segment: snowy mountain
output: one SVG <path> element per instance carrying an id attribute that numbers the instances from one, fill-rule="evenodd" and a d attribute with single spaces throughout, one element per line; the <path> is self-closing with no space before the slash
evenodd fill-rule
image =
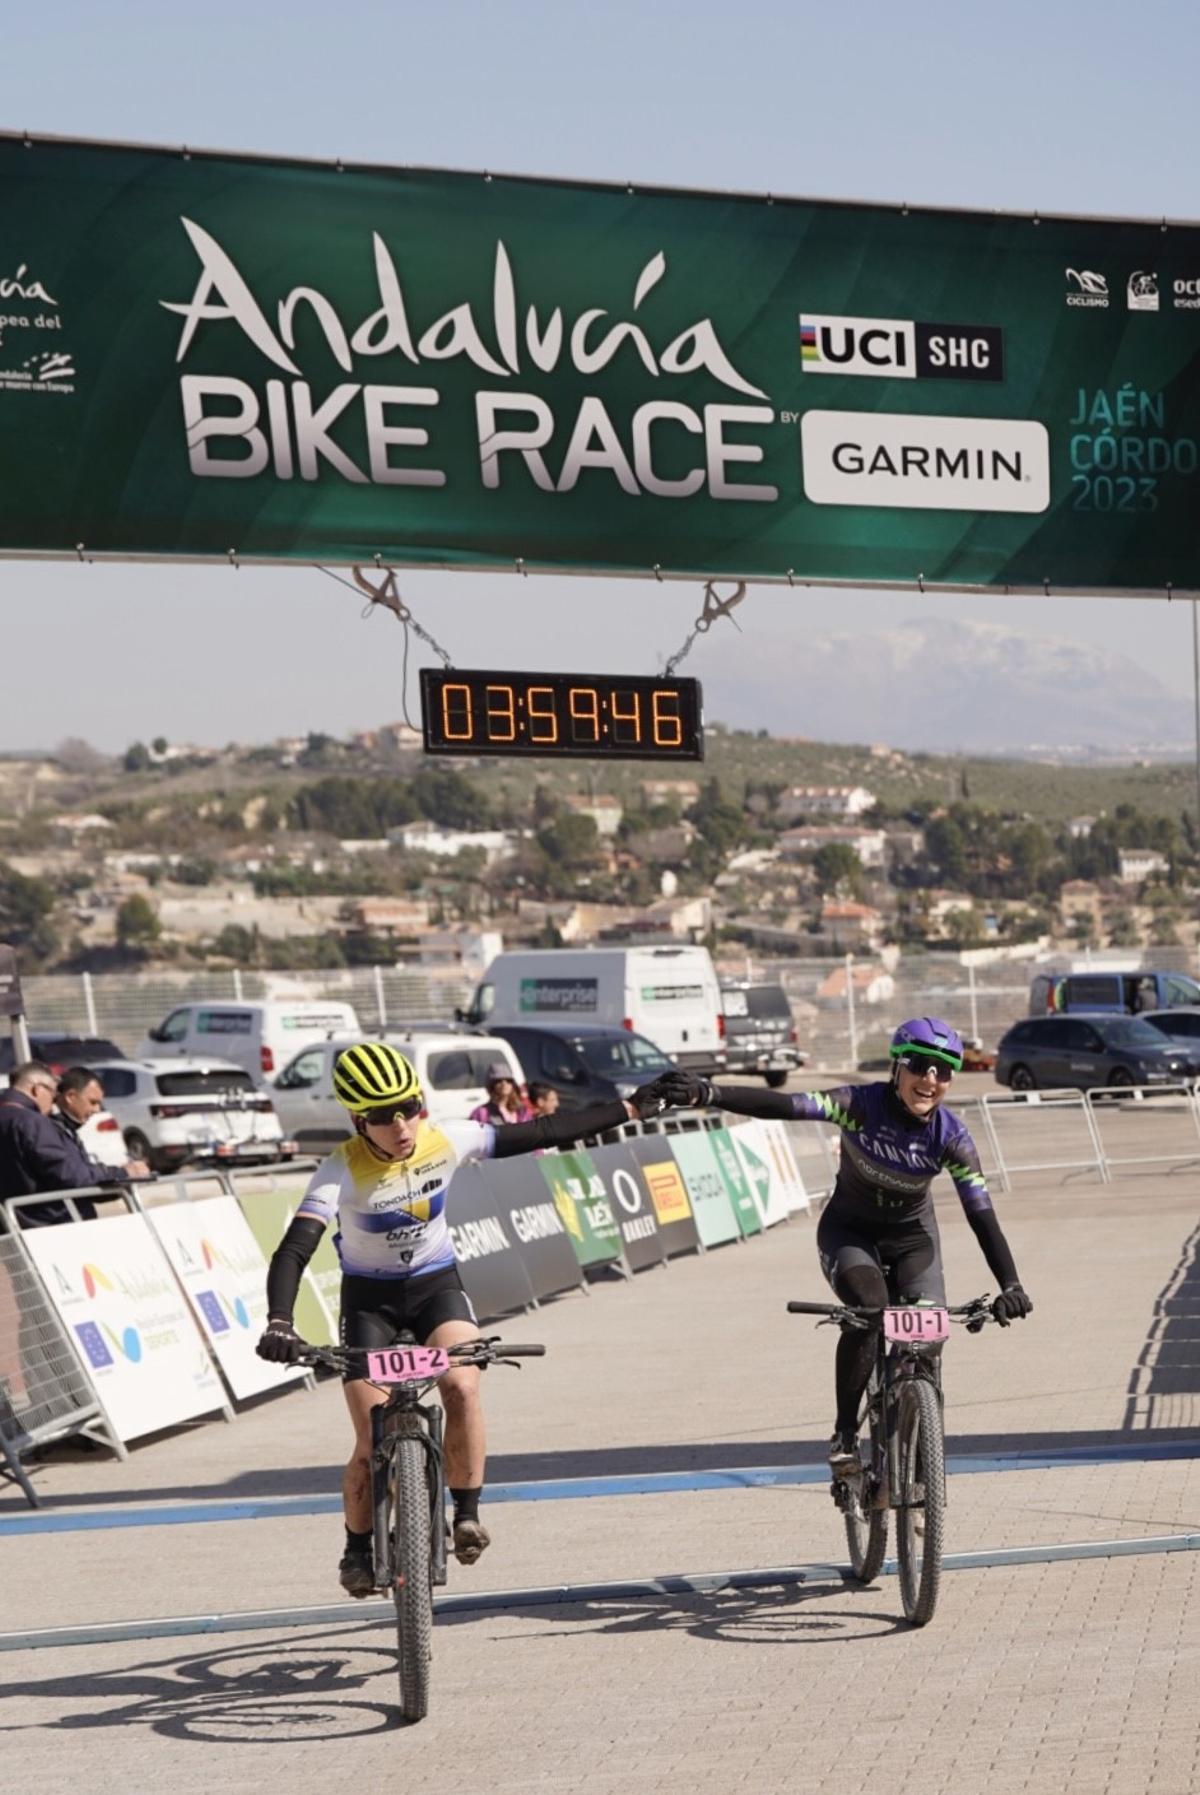
<path id="1" fill-rule="evenodd" d="M 760 630 L 752 642 L 723 640 L 722 709 L 731 723 L 827 741 L 883 741 L 906 750 L 1034 753 L 1093 749 L 1104 755 L 1177 749 L 1181 758 L 1192 752 L 1192 706 L 1123 654 L 961 618 L 923 617 L 888 631 L 851 635 L 817 628 L 810 612 L 801 646 L 788 629 L 786 640 Z M 788 666 L 786 686 L 779 676 L 782 666 Z"/>

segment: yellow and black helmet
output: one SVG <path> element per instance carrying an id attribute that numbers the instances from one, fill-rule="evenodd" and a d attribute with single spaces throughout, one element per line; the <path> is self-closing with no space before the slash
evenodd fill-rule
<path id="1" fill-rule="evenodd" d="M 333 1089 L 337 1100 L 350 1112 L 356 1114 L 422 1097 L 420 1082 L 412 1064 L 401 1054 L 382 1041 L 363 1042 L 345 1050 L 336 1059 L 333 1070 Z"/>

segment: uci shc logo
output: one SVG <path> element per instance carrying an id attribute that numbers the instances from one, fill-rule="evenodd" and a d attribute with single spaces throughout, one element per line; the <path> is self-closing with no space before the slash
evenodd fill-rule
<path id="1" fill-rule="evenodd" d="M 1004 378 L 1003 331 L 997 326 L 928 323 L 908 320 L 803 314 L 799 318 L 800 354 L 803 373 L 903 378 L 960 379 L 999 382 Z"/>

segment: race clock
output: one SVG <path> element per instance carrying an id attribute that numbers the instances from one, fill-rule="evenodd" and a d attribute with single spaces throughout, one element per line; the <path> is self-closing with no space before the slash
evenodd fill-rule
<path id="1" fill-rule="evenodd" d="M 691 761 L 703 759 L 701 688 L 698 681 L 686 678 L 500 672 L 443 668 L 420 671 L 424 747 L 428 753 L 449 755 L 566 756 L 606 759 L 628 758 Z"/>

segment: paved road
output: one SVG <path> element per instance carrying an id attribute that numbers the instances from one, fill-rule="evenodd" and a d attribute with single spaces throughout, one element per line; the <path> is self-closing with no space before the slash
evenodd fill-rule
<path id="1" fill-rule="evenodd" d="M 894 1577 L 863 1591 L 835 1581 L 684 1597 L 601 1601 L 442 1617 L 438 1625 L 433 1714 L 419 1729 L 397 1729 L 385 1605 L 369 1605 L 361 1623 L 0 1655 L 5 1781 L 43 1791 L 254 1790 L 325 1791 L 350 1774 L 359 1788 L 474 1783 L 493 1792 L 815 1790 L 862 1777 L 876 1763 L 892 1788 L 935 1795 L 979 1783 L 995 1794 L 1192 1795 L 1200 1788 L 1195 1691 L 1200 1681 L 1200 1551 L 948 1572 L 934 1625 L 918 1634 L 902 1626 Z M 1109 1461 L 954 1477 L 949 1550 L 1200 1532 L 1200 1458 L 1188 1456 L 1200 1419 L 1198 1175 L 1185 1169 L 1101 1186 L 1026 1178 L 1000 1204 L 1038 1310 L 1024 1327 L 953 1340 L 947 1366 L 951 1453 L 1117 1450 Z M 494 1481 L 656 1469 L 816 1463 L 830 1427 L 832 1338 L 782 1312 L 788 1296 L 822 1296 L 809 1222 L 798 1221 L 772 1235 L 554 1303 L 505 1330 L 549 1345 L 544 1363 L 488 1376 Z M 335 1602 L 339 1529 L 332 1515 L 0 1538 L 0 1607 L 3 1627 Z M 824 1486 L 806 1486 L 493 1505 L 494 1548 L 474 1572 L 452 1569 L 455 1592 L 840 1560 L 840 1527 Z M 336 1490 L 344 1429 L 337 1389 L 273 1399 L 232 1426 L 210 1425 L 137 1448 L 127 1464 L 58 1452 L 36 1475 L 46 1501 L 77 1515 L 144 1502 Z M 952 1193 L 941 1209 L 950 1291 L 960 1299 L 986 1288 L 987 1277 Z M 6 1494 L 0 1518 L 22 1512 Z"/>

